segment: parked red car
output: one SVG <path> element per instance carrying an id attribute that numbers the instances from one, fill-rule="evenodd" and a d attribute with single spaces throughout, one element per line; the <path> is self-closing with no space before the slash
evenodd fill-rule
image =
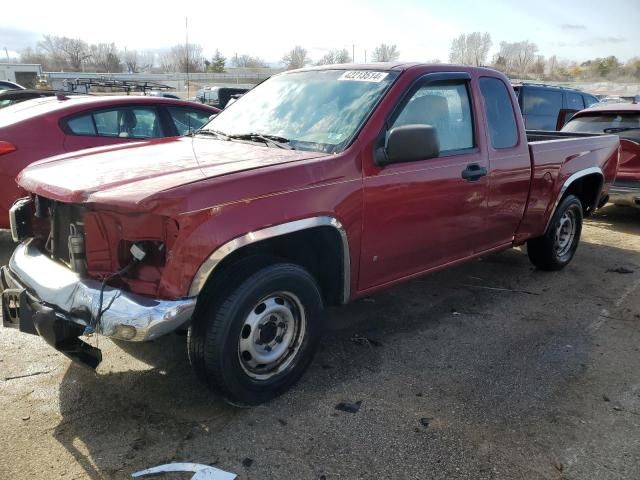
<path id="1" fill-rule="evenodd" d="M 26 193 L 16 185 L 15 178 L 23 168 L 37 160 L 67 152 L 93 147 L 142 141 L 154 138 L 179 136 L 202 126 L 211 115 L 220 112 L 216 108 L 196 103 L 157 97 L 127 96 L 93 96 L 60 94 L 52 97 L 29 100 L 0 110 L 0 229 L 9 227 L 8 211 L 15 200 Z"/>
<path id="2" fill-rule="evenodd" d="M 623 104 L 617 103 L 596 106 L 577 112 L 561 131 L 573 133 L 596 133 L 615 134 L 620 137 L 621 153 L 618 173 L 615 181 L 610 190 L 610 202 L 615 204 L 640 207 L 640 104 Z"/>
<path id="3" fill-rule="evenodd" d="M 240 98 L 191 138 L 156 140 L 146 145 L 78 152 L 30 165 L 17 180 L 31 194 L 11 207 L 12 236 L 21 241 L 7 266 L 0 269 L 4 325 L 37 335 L 72 358 L 94 367 L 101 361 L 101 352 L 78 338 L 90 332 L 129 341 L 147 341 L 189 324 L 188 345 L 189 359 L 199 377 L 235 404 L 256 404 L 282 393 L 300 377 L 310 363 L 323 328 L 323 306 L 342 304 L 415 277 L 527 242 L 529 259 L 541 270 L 559 270 L 569 264 L 578 246 L 583 218 L 601 205 L 617 170 L 619 141 L 615 135 L 575 135 L 557 132 L 527 132 L 508 78 L 494 70 L 461 66 L 378 63 L 311 68 L 275 75 Z"/>

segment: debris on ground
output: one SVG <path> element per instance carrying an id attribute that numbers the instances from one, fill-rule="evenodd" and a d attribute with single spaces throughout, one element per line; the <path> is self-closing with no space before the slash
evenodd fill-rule
<path id="1" fill-rule="evenodd" d="M 353 334 L 350 340 L 354 343 L 360 345 L 365 345 L 379 347 L 383 345 L 378 341 L 355 333 L 356 334 Z"/>
<path id="2" fill-rule="evenodd" d="M 420 419 L 420 423 L 426 428 L 428 428 L 430 424 L 430 422 L 434 419 L 431 417 L 424 417 Z"/>
<path id="3" fill-rule="evenodd" d="M 160 473 L 183 472 L 193 472 L 195 473 L 191 480 L 235 480 L 238 475 L 224 471 L 212 466 L 193 463 L 171 463 L 143 470 L 132 474 L 132 477 L 136 478 L 148 475 L 156 475 Z"/>
<path id="4" fill-rule="evenodd" d="M 4 381 L 8 381 L 18 379 L 31 377 L 50 373 L 56 369 L 51 369 L 53 370 L 38 371 L 30 373 L 18 375 L 14 376 L 4 377 Z"/>
<path id="5" fill-rule="evenodd" d="M 243 466 L 247 468 L 251 467 L 251 466 L 254 462 L 254 460 L 250 458 L 246 457 L 248 458 L 244 458 L 242 461 Z"/>
<path id="6" fill-rule="evenodd" d="M 483 286 L 468 284 L 462 284 L 463 287 L 471 288 L 488 290 L 493 291 L 499 291 L 517 293 L 538 296 L 541 294 L 539 293 L 526 290 L 507 288 L 495 287 Z"/>
<path id="7" fill-rule="evenodd" d="M 614 269 L 608 269 L 607 268 L 606 273 L 610 273 L 629 274 L 634 273 L 634 271 L 626 268 L 624 267 L 618 267 Z"/>
<path id="8" fill-rule="evenodd" d="M 602 397 L 605 402 L 610 402 L 610 398 L 605 394 L 603 394 Z"/>
<path id="9" fill-rule="evenodd" d="M 349 413 L 357 413 L 361 406 L 362 402 L 361 400 L 354 403 L 341 402 L 336 405 L 335 408 L 337 410 Z"/>

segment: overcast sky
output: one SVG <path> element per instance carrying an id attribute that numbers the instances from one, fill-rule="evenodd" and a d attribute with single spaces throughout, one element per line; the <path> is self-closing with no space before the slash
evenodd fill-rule
<path id="1" fill-rule="evenodd" d="M 0 48 L 15 52 L 36 44 L 43 34 L 63 35 L 82 38 L 90 43 L 115 42 L 120 48 L 141 49 L 160 49 L 185 41 L 185 16 L 188 16 L 190 42 L 201 44 L 208 57 L 218 48 L 228 57 L 244 53 L 261 57 L 270 62 L 278 62 L 286 51 L 297 44 L 304 46 L 315 61 L 331 48 L 355 48 L 355 61 L 363 61 L 365 48 L 369 58 L 373 48 L 381 42 L 397 44 L 402 60 L 426 61 L 436 59 L 447 61 L 451 40 L 460 34 L 476 31 L 490 32 L 494 43 L 491 55 L 496 51 L 500 41 L 531 40 L 539 46 L 540 54 L 582 61 L 592 57 L 614 55 L 623 60 L 640 55 L 640 0 L 535 0 L 513 3 L 507 0 L 457 0 L 453 2 L 438 0 L 322 0 L 314 1 L 290 0 L 234 1 L 142 2 L 114 0 L 107 2 L 81 2 L 63 3 L 40 0 L 29 0 L 29 8 L 3 8 L 0 17 Z"/>

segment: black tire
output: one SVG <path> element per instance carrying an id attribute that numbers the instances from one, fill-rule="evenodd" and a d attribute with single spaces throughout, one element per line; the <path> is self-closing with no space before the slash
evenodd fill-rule
<path id="1" fill-rule="evenodd" d="M 560 270 L 570 263 L 577 249 L 580 240 L 583 218 L 583 209 L 580 200 L 574 195 L 567 195 L 559 204 L 545 233 L 542 237 L 532 239 L 527 242 L 527 250 L 530 261 L 539 269 L 550 271 Z"/>
<path id="2" fill-rule="evenodd" d="M 223 295 L 218 301 L 211 301 L 195 313 L 188 335 L 188 348 L 190 361 L 199 378 L 231 404 L 238 406 L 256 405 L 267 401 L 283 393 L 299 380 L 312 360 L 321 335 L 323 302 L 320 290 L 315 280 L 304 268 L 294 264 L 279 263 L 263 267 L 248 275 L 230 277 L 231 284 L 221 291 L 208 293 Z M 282 349 L 282 357 L 276 362 L 261 364 L 257 358 L 261 355 L 273 355 Z"/>

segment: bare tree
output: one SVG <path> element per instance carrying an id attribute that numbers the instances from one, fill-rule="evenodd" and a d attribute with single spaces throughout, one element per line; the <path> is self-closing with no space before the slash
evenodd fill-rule
<path id="1" fill-rule="evenodd" d="M 37 48 L 35 49 L 28 47 L 20 53 L 20 63 L 36 64 L 40 64 L 45 71 L 52 71 L 58 69 L 50 59 L 47 53 Z"/>
<path id="2" fill-rule="evenodd" d="M 60 43 L 60 47 L 71 70 L 78 71 L 82 70 L 83 65 L 91 56 L 88 44 L 84 41 L 80 39 L 74 39 L 66 37 L 62 37 L 59 41 Z"/>
<path id="3" fill-rule="evenodd" d="M 266 62 L 262 59 L 258 57 L 254 57 L 247 54 L 238 55 L 236 54 L 232 60 L 233 67 L 246 68 L 263 68 L 267 67 Z"/>
<path id="4" fill-rule="evenodd" d="M 167 51 L 163 52 L 160 56 L 160 66 L 163 71 L 168 72 L 202 72 L 204 69 L 204 59 L 202 55 L 202 46 L 197 44 L 179 44 L 173 46 Z"/>
<path id="5" fill-rule="evenodd" d="M 549 57 L 547 61 L 546 70 L 548 74 L 551 79 L 555 79 L 556 77 L 558 66 L 558 60 L 556 55 L 552 55 L 554 56 Z"/>
<path id="6" fill-rule="evenodd" d="M 488 33 L 474 32 L 470 34 L 462 34 L 452 41 L 449 58 L 450 62 L 460 64 L 478 66 L 485 65 L 487 61 L 487 57 L 492 44 L 491 35 Z"/>
<path id="7" fill-rule="evenodd" d="M 513 43 L 505 42 L 501 42 L 499 52 L 496 57 L 501 61 L 500 68 L 510 74 L 514 74 L 522 76 L 526 76 L 529 69 L 535 60 L 538 49 L 537 45 L 529 41 L 522 41 Z M 494 64 L 498 67 L 498 62 L 494 59 Z"/>
<path id="8" fill-rule="evenodd" d="M 532 73 L 540 80 L 544 78 L 545 71 L 546 67 L 545 57 L 542 55 L 538 55 L 535 60 L 531 68 Z"/>
<path id="9" fill-rule="evenodd" d="M 391 45 L 382 43 L 374 49 L 372 57 L 372 62 L 386 62 L 398 60 L 400 54 L 395 44 Z"/>
<path id="10" fill-rule="evenodd" d="M 343 49 L 337 50 L 331 50 L 320 59 L 317 63 L 317 65 L 343 64 L 351 62 L 351 58 L 349 53 L 347 49 Z"/>
<path id="11" fill-rule="evenodd" d="M 282 60 L 288 70 L 300 68 L 311 62 L 307 55 L 307 50 L 300 46 L 295 46 L 292 50 L 285 54 Z"/>
<path id="12" fill-rule="evenodd" d="M 96 72 L 120 72 L 122 69 L 122 63 L 118 52 L 115 43 L 100 43 L 98 44 L 92 44 L 89 49 L 91 57 L 91 61 L 90 65 L 94 68 Z"/>

